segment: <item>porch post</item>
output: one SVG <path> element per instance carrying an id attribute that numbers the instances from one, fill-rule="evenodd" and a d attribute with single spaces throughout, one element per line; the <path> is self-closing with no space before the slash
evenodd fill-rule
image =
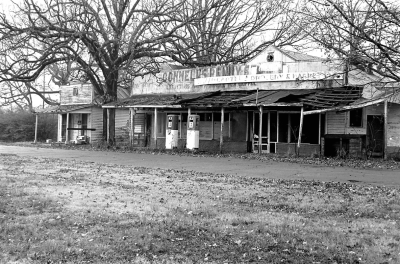
<path id="1" fill-rule="evenodd" d="M 191 115 L 191 108 L 188 108 L 188 115 Z"/>
<path id="2" fill-rule="evenodd" d="M 69 118 L 70 114 L 68 111 L 67 115 L 66 126 L 66 139 L 65 144 L 68 144 L 69 133 L 68 129 L 69 123 Z"/>
<path id="3" fill-rule="evenodd" d="M 304 112 L 304 107 L 301 108 L 300 122 L 299 133 L 297 147 L 298 148 L 297 151 L 297 155 L 298 157 L 299 153 L 301 142 L 301 138 L 303 126 Z"/>
<path id="4" fill-rule="evenodd" d="M 220 153 L 222 153 L 223 145 L 223 136 L 224 120 L 224 107 L 222 107 L 221 110 L 221 126 L 220 141 Z"/>
<path id="5" fill-rule="evenodd" d="M 383 157 L 385 161 L 387 158 L 387 136 L 388 122 L 387 117 L 388 119 L 388 103 L 386 99 L 384 102 L 384 141 L 384 150 Z"/>
<path id="6" fill-rule="evenodd" d="M 262 127 L 263 123 L 262 125 L 263 115 L 263 106 L 260 106 L 259 111 L 259 130 L 258 147 L 258 153 L 261 154 L 262 152 Z"/>
<path id="7" fill-rule="evenodd" d="M 321 131 L 322 133 L 321 128 L 321 124 L 322 126 L 321 121 L 321 113 L 317 114 L 319 115 L 318 119 L 319 118 L 318 122 L 319 126 L 318 133 L 318 143 L 320 146 L 321 142 Z"/>
<path id="8" fill-rule="evenodd" d="M 270 111 L 268 111 L 268 127 L 267 138 L 268 136 L 267 143 L 268 141 L 267 153 L 270 153 L 270 126 L 271 128 L 270 121 Z"/>
<path id="9" fill-rule="evenodd" d="M 38 114 L 36 114 L 35 118 L 36 116 L 35 125 L 35 133 L 34 142 L 36 145 L 37 141 L 37 137 L 38 123 Z"/>
<path id="10" fill-rule="evenodd" d="M 130 139 L 130 143 L 132 147 L 133 144 L 134 128 L 134 118 L 135 112 L 134 108 L 130 108 L 131 117 L 130 122 L 130 134 L 129 132 Z"/>
<path id="11" fill-rule="evenodd" d="M 156 107 L 155 109 L 154 107 L 154 134 L 155 148 L 157 148 L 157 114 L 158 116 L 157 112 L 158 112 Z"/>
<path id="12" fill-rule="evenodd" d="M 108 116 L 107 125 L 107 142 L 109 145 L 113 145 L 115 144 L 115 121 L 116 109 L 114 108 L 107 108 L 107 118 Z M 112 122 L 114 125 L 112 128 L 111 125 Z"/>
<path id="13" fill-rule="evenodd" d="M 254 153 L 254 136 L 256 132 L 255 129 L 255 111 L 252 111 L 252 127 L 251 144 L 252 144 L 251 148 L 253 153 Z"/>

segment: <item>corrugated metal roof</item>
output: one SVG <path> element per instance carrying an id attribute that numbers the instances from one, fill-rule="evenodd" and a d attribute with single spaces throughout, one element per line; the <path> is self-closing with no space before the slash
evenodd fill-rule
<path id="1" fill-rule="evenodd" d="M 380 103 L 386 101 L 399 104 L 400 102 L 398 99 L 400 95 L 400 89 L 395 89 L 397 90 L 388 91 L 378 94 L 370 98 L 360 98 L 349 104 L 335 107 L 329 107 L 321 109 L 308 111 L 305 111 L 304 114 L 305 115 L 321 113 L 335 111 L 347 111 L 353 109 L 361 108 Z"/>
<path id="2" fill-rule="evenodd" d="M 35 113 L 42 114 L 54 114 L 56 113 L 61 114 L 66 113 L 77 110 L 85 108 L 95 106 L 92 104 L 82 104 L 78 105 L 61 105 L 53 106 L 42 109 L 38 109 L 34 110 Z"/>
<path id="3" fill-rule="evenodd" d="M 362 95 L 363 87 L 341 87 L 339 88 L 333 88 L 317 90 L 314 94 L 309 95 L 301 99 L 301 100 L 306 107 L 314 109 L 330 108 L 335 107 L 347 105 L 356 101 L 360 99 Z"/>
<path id="4" fill-rule="evenodd" d="M 234 101 L 248 106 L 255 105 L 261 105 L 266 106 L 271 105 L 277 103 L 299 103 L 302 96 L 310 94 L 315 92 L 315 90 L 270 90 L 266 91 L 267 90 L 255 91 L 250 95 L 240 98 Z"/>
<path id="5" fill-rule="evenodd" d="M 220 91 L 208 94 L 195 98 L 183 100 L 182 99 L 179 103 L 184 106 L 190 106 L 211 107 L 218 107 L 227 106 L 242 105 L 241 103 L 236 101 L 238 99 L 248 95 L 254 93 L 254 91 Z"/>
<path id="6" fill-rule="evenodd" d="M 195 98 L 203 96 L 210 93 L 194 93 L 190 94 L 153 94 L 135 95 L 125 99 L 119 100 L 116 102 L 114 102 L 103 105 L 104 108 L 125 107 L 143 107 L 150 106 L 148 107 L 155 106 L 173 106 L 179 105 L 180 100 Z"/>

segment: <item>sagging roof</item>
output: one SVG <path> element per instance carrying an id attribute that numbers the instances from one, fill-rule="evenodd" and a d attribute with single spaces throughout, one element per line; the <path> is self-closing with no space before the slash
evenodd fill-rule
<path id="1" fill-rule="evenodd" d="M 94 104 L 80 104 L 78 105 L 63 105 L 51 106 L 46 108 L 40 109 L 35 109 L 34 112 L 40 114 L 62 114 L 77 110 L 85 108 L 94 106 Z"/>
<path id="2" fill-rule="evenodd" d="M 367 99 L 362 97 L 363 87 L 352 87 L 347 86 L 343 87 L 324 89 L 281 90 L 267 90 L 235 91 L 220 91 L 204 93 L 190 94 L 156 94 L 136 95 L 126 99 L 104 105 L 103 108 L 125 108 L 132 107 L 155 108 L 207 107 L 235 107 L 258 106 L 304 106 L 305 110 L 309 112 L 316 111 L 328 111 L 325 109 L 340 109 L 357 104 L 362 105 L 366 103 L 371 104 L 377 100 L 384 100 L 384 94 L 377 97 Z"/>
<path id="3" fill-rule="evenodd" d="M 125 99 L 119 100 L 116 102 L 114 102 L 103 105 L 103 108 L 119 108 L 140 107 L 180 107 L 180 101 L 185 99 L 189 99 L 203 96 L 209 94 L 213 93 L 205 93 L 195 94 L 191 94 L 153 94 L 135 95 Z"/>
<path id="4" fill-rule="evenodd" d="M 341 87 L 339 88 L 332 88 L 326 89 L 316 90 L 316 92 L 305 97 L 301 99 L 303 105 L 309 108 L 313 109 L 330 108 L 340 106 L 344 106 L 354 102 L 360 99 L 362 95 L 363 87 Z"/>
<path id="5" fill-rule="evenodd" d="M 203 107 L 215 107 L 232 106 L 230 107 L 237 106 L 243 106 L 237 99 L 241 98 L 250 94 L 254 93 L 254 91 L 218 91 L 213 93 L 205 94 L 201 96 L 189 99 L 181 100 L 179 103 L 184 106 L 188 107 L 192 106 Z"/>
<path id="6" fill-rule="evenodd" d="M 260 105 L 265 106 L 284 105 L 282 104 L 289 105 L 301 105 L 300 98 L 304 95 L 315 93 L 315 90 L 270 90 L 266 91 L 262 90 L 260 91 L 255 91 L 250 95 L 237 99 L 235 101 L 244 105 L 245 106 L 258 106 Z"/>
<path id="7" fill-rule="evenodd" d="M 353 109 L 361 108 L 380 103 L 386 101 L 393 103 L 400 104 L 400 88 L 396 88 L 398 89 L 394 89 L 383 91 L 369 98 L 360 98 L 346 105 L 342 105 L 334 107 L 329 107 L 316 110 L 306 111 L 305 110 L 304 115 L 314 114 L 335 111 L 347 111 Z"/>

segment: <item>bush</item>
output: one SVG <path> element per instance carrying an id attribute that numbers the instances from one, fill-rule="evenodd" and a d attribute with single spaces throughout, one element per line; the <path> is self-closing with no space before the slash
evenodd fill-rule
<path id="1" fill-rule="evenodd" d="M 0 140 L 9 142 L 26 141 L 33 141 L 35 134 L 35 125 L 36 119 L 35 115 L 28 111 L 20 110 L 15 111 L 7 110 L 0 110 Z M 38 133 L 37 137 L 38 141 L 43 141 L 50 138 L 52 139 L 56 139 L 57 133 L 57 120 L 56 116 L 50 115 L 39 115 L 38 122 Z"/>

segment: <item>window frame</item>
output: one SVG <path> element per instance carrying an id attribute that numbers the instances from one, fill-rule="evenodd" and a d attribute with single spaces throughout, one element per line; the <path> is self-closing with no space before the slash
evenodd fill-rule
<path id="1" fill-rule="evenodd" d="M 363 108 L 356 108 L 348 111 L 348 127 L 353 128 L 363 128 L 364 126 L 364 112 Z M 354 118 L 358 118 L 360 119 L 352 123 L 352 117 Z M 361 113 L 358 112 L 362 111 L 361 112 Z M 354 124 L 355 123 L 357 124 Z"/>

